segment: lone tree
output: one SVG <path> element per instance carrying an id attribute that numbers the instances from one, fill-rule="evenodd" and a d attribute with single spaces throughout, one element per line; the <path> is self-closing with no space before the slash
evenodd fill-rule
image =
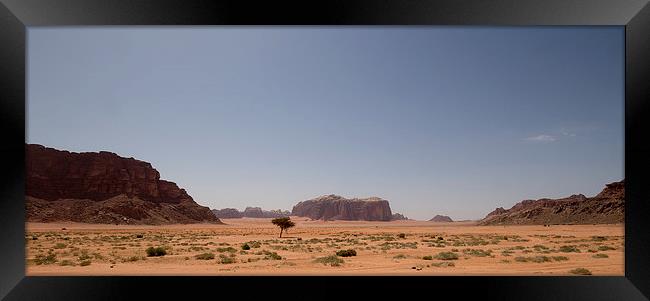
<path id="1" fill-rule="evenodd" d="M 281 229 L 279 237 L 281 238 L 282 236 L 283 231 L 287 229 L 295 226 L 295 222 L 291 221 L 289 217 L 283 217 L 281 218 L 276 218 L 271 221 L 273 224 L 277 226 Z"/>

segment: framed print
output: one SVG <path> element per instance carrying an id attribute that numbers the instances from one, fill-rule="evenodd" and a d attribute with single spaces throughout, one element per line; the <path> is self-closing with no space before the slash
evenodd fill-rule
<path id="1" fill-rule="evenodd" d="M 649 293 L 647 215 L 649 211 L 645 172 L 648 167 L 647 117 L 650 9 L 645 1 L 517 1 L 407 1 L 237 2 L 231 1 L 2 1 L 2 72 L 3 183 L 1 207 L 3 272 L 0 294 L 8 300 L 38 299 L 193 298 L 229 289 L 244 298 L 305 296 L 324 290 L 362 296 L 416 296 L 423 292 L 457 298 L 552 300 L 646 300 Z"/>

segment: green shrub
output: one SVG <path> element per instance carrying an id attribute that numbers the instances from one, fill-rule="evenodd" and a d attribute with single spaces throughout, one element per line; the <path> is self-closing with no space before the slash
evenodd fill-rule
<path id="1" fill-rule="evenodd" d="M 317 263 L 322 263 L 323 265 L 338 266 L 339 266 L 344 263 L 344 260 L 335 255 L 332 255 L 328 256 L 315 259 L 314 262 Z"/>
<path id="2" fill-rule="evenodd" d="M 432 256 L 428 255 L 427 256 L 423 256 L 423 258 L 421 259 L 426 260 L 431 260 L 434 258 Z"/>
<path id="3" fill-rule="evenodd" d="M 356 256 L 357 254 L 355 250 L 353 249 L 350 249 L 346 250 L 340 250 L 336 252 L 336 254 L 337 256 L 346 257 Z"/>
<path id="4" fill-rule="evenodd" d="M 455 260 L 459 259 L 458 254 L 451 252 L 439 252 L 435 257 L 436 259 L 443 260 Z"/>
<path id="5" fill-rule="evenodd" d="M 165 248 L 161 247 L 150 247 L 146 249 L 146 252 L 148 257 L 152 257 L 165 256 L 167 253 Z"/>
<path id="6" fill-rule="evenodd" d="M 579 275 L 592 275 L 591 271 L 587 270 L 589 269 L 581 268 L 578 268 L 571 270 L 568 272 L 574 274 Z"/>

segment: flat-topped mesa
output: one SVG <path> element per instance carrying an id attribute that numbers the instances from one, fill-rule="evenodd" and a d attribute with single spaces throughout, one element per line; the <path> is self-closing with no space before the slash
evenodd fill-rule
<path id="1" fill-rule="evenodd" d="M 440 215 L 436 215 L 431 219 L 428 221 L 437 222 L 453 222 L 453 220 L 448 216 Z"/>
<path id="2" fill-rule="evenodd" d="M 331 194 L 300 202 L 293 207 L 291 214 L 295 216 L 308 217 L 316 220 L 320 219 L 325 220 L 354 220 L 377 221 L 390 221 L 393 217 L 388 201 L 377 197 L 347 199 L 341 196 Z"/>
<path id="3" fill-rule="evenodd" d="M 535 224 L 588 224 L 621 223 L 624 221 L 624 200 L 625 196 L 624 185 L 624 181 L 609 183 L 600 193 L 593 197 L 587 197 L 581 194 L 575 194 L 568 197 L 557 199 L 553 199 L 545 198 L 537 200 L 525 200 L 516 204 L 511 208 L 506 210 L 500 207 L 491 212 L 483 219 L 479 223 L 479 225 Z"/>
<path id="4" fill-rule="evenodd" d="M 26 179 L 25 192 L 28 202 L 28 218 L 34 221 L 70 221 L 108 223 L 190 223 L 199 222 L 222 223 L 210 212 L 209 208 L 198 205 L 189 194 L 174 183 L 160 179 L 160 174 L 150 163 L 130 158 L 121 157 L 114 153 L 104 151 L 75 153 L 42 146 L 35 144 L 26 144 Z M 77 215 L 69 215 L 66 208 L 76 208 Z M 105 218 L 91 217 L 92 214 L 105 215 Z M 82 200 L 85 206 L 77 206 Z M 62 205 L 69 202 L 67 207 Z"/>

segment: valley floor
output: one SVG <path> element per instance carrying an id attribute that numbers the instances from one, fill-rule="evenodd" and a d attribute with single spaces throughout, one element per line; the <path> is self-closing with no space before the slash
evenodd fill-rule
<path id="1" fill-rule="evenodd" d="M 541 226 L 477 226 L 470 222 L 439 223 L 419 221 L 366 222 L 350 221 L 312 221 L 305 218 L 291 217 L 297 225 L 278 239 L 279 229 L 270 223 L 270 219 L 223 219 L 224 225 L 199 224 L 158 226 L 104 225 L 68 223 L 28 223 L 26 236 L 27 252 L 27 276 L 54 275 L 554 275 L 576 275 L 587 270 L 593 275 L 624 275 L 624 225 L 556 225 L 548 227 Z M 147 247 L 163 247 L 167 253 L 163 256 L 149 257 L 146 251 Z M 356 257 L 333 257 L 337 250 L 355 249 Z M 245 243 L 249 246 L 248 251 L 241 248 Z"/>

